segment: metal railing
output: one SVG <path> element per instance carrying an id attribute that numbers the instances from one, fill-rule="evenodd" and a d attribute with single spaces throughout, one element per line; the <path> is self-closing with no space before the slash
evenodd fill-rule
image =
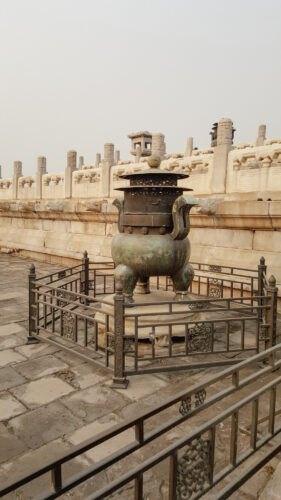
<path id="1" fill-rule="evenodd" d="M 216 493 L 215 498 L 226 498 L 275 454 L 281 450 L 281 411 L 276 406 L 280 398 L 281 343 L 215 375 L 167 399 L 163 403 L 73 447 L 68 451 L 58 455 L 55 460 L 45 462 L 34 468 L 32 472 L 16 479 L 9 483 L 0 487 L 0 496 L 10 493 L 49 472 L 51 473 L 52 491 L 44 492 L 40 498 L 49 499 L 57 498 L 104 470 L 113 471 L 114 465 L 126 457 L 133 457 L 138 450 L 143 449 L 146 459 L 141 458 L 139 465 L 129 468 L 122 474 L 118 473 L 102 487 L 91 494 L 88 499 L 103 499 L 115 492 L 122 492 L 122 488 L 133 481 L 130 499 L 141 500 L 145 490 L 149 492 L 153 468 L 158 464 L 165 464 L 164 469 L 158 469 L 157 481 L 167 487 L 169 499 L 198 498 L 220 484 L 223 478 L 229 476 L 228 486 Z M 131 430 L 134 435 L 126 444 L 81 472 L 73 476 L 65 478 L 62 469 L 65 464 L 88 451 L 106 443 L 109 450 L 113 439 Z M 171 445 L 167 444 L 167 433 L 173 429 L 182 429 L 181 437 Z M 247 468 L 247 459 L 254 454 L 258 457 L 258 451 L 261 447 L 265 453 Z M 231 473 L 237 470 L 241 463 L 245 464 L 240 474 L 232 478 Z M 245 418 L 245 411 L 248 418 L 248 433 L 241 424 Z M 274 436 L 279 437 L 278 442 L 274 444 Z M 166 465 L 170 471 L 167 477 Z"/>
<path id="2" fill-rule="evenodd" d="M 249 279 L 249 289 L 242 287 L 242 295 L 233 293 L 235 285 L 228 288 L 224 287 L 225 278 L 217 285 L 221 291 L 220 296 L 213 295 L 207 298 L 198 297 L 177 302 L 170 300 L 159 303 L 152 302 L 127 304 L 121 289 L 116 288 L 113 275 L 114 270 L 112 262 L 91 263 L 85 251 L 82 263 L 77 265 L 40 278 L 36 278 L 34 265 L 31 268 L 29 278 L 29 342 L 35 342 L 41 339 L 71 352 L 92 363 L 102 364 L 114 372 L 113 382 L 116 387 L 127 387 L 127 376 L 155 372 L 224 365 L 240 362 L 236 357 L 228 358 L 229 354 L 239 354 L 248 355 L 276 344 L 276 321 L 277 287 L 273 276 L 267 281 L 262 261 L 257 270 L 250 270 L 227 267 L 218 270 L 217 266 L 198 264 L 194 279 L 200 284 L 200 277 L 196 273 L 203 271 L 206 289 L 210 291 L 212 276 L 207 275 L 213 272 L 218 273 L 222 271 L 230 276 L 240 277 L 238 283 L 243 285 L 246 275 Z M 167 289 L 169 285 L 168 277 L 156 277 L 154 283 L 158 289 Z M 106 295 L 115 293 L 109 304 Z M 155 322 L 155 307 L 159 308 Z M 255 283 L 258 289 L 259 296 L 254 289 Z"/>

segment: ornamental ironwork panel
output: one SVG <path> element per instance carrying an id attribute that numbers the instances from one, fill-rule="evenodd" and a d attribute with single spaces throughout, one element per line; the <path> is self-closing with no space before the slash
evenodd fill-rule
<path id="1" fill-rule="evenodd" d="M 62 317 L 62 329 L 63 337 L 69 340 L 75 341 L 76 339 L 75 324 L 75 320 L 74 316 L 70 312 L 64 311 L 63 310 Z"/>
<path id="2" fill-rule="evenodd" d="M 222 291 L 221 280 L 220 280 L 216 278 L 211 278 L 209 281 L 209 290 L 208 295 L 213 298 L 221 298 L 222 296 Z"/>
<path id="3" fill-rule="evenodd" d="M 201 300 L 199 301 L 194 301 L 193 303 L 189 303 L 188 306 L 190 310 L 194 310 L 209 309 L 210 307 L 210 306 L 209 302 L 205 302 Z"/>
<path id="4" fill-rule="evenodd" d="M 208 294 L 210 297 L 217 298 L 221 298 L 222 296 L 222 291 L 221 280 L 217 278 L 212 278 L 210 279 L 209 280 L 209 289 Z M 209 271 L 216 273 L 221 273 L 222 271 L 222 267 L 218 265 L 209 265 Z"/>
<path id="5" fill-rule="evenodd" d="M 212 348 L 212 334 L 211 327 L 204 323 L 194 325 L 194 327 L 189 329 L 187 337 L 187 345 L 188 353 L 197 352 L 211 352 Z"/>
<path id="6" fill-rule="evenodd" d="M 57 304 L 59 307 L 63 307 L 67 305 L 67 302 L 76 300 L 77 297 L 67 291 L 63 289 L 57 289 L 56 294 L 57 300 Z M 60 297 L 65 300 L 58 300 L 59 296 Z"/>
<path id="7" fill-rule="evenodd" d="M 214 272 L 220 272 L 221 274 L 222 268 L 222 267 L 218 265 L 209 265 L 209 271 Z"/>
<path id="8" fill-rule="evenodd" d="M 180 404 L 179 411 L 183 416 L 185 416 L 189 414 L 193 408 L 197 408 L 203 404 L 206 398 L 206 391 L 204 388 L 194 393 L 194 400 L 192 400 L 192 396 L 188 396 L 182 400 Z"/>
<path id="9" fill-rule="evenodd" d="M 184 500 L 191 499 L 198 496 L 205 491 L 206 487 L 209 485 L 210 455 L 210 441 L 199 436 L 188 443 L 186 450 L 183 455 L 178 461 L 176 481 L 176 500 Z"/>

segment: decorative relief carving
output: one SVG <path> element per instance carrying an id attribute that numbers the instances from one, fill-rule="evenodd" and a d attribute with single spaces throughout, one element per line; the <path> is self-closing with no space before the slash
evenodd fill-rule
<path id="1" fill-rule="evenodd" d="M 63 185 L 64 181 L 64 174 L 60 174 L 52 175 L 47 174 L 42 177 L 44 186 L 49 186 L 51 183 L 56 186 L 59 185 L 60 181 Z"/>
<path id="2" fill-rule="evenodd" d="M 204 323 L 199 323 L 194 326 L 195 327 L 188 329 L 187 344 L 188 353 L 197 352 L 211 352 L 212 342 L 211 327 Z"/>
<path id="3" fill-rule="evenodd" d="M 185 453 L 178 461 L 176 484 L 176 500 L 185 500 L 190 499 L 196 496 L 196 498 L 202 493 L 209 484 L 210 454 L 210 441 L 199 436 L 188 443 Z"/>
<path id="4" fill-rule="evenodd" d="M 89 169 L 84 169 L 75 173 L 74 178 L 74 183 L 78 184 L 83 183 L 88 183 L 99 182 L 100 180 L 101 175 L 100 173 L 100 169 L 93 170 Z"/>
<path id="5" fill-rule="evenodd" d="M 25 186 L 30 187 L 35 183 L 35 178 L 31 176 L 29 177 L 23 177 L 19 178 L 19 187 L 24 188 Z"/>
<path id="6" fill-rule="evenodd" d="M 4 180 L 0 180 L 0 189 L 9 189 L 12 185 L 12 179 L 2 179 Z"/>

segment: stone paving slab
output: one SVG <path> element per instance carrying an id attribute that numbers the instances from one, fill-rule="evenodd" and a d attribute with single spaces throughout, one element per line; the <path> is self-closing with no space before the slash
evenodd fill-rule
<path id="1" fill-rule="evenodd" d="M 12 366 L 5 366 L 7 367 L 0 368 L 0 391 L 6 390 L 11 388 L 22 384 L 26 382 L 26 379 L 19 374 Z M 1 409 L 0 412 L 1 414 Z"/>
<path id="2" fill-rule="evenodd" d="M 126 393 L 125 394 L 130 400 L 135 401 L 139 400 L 153 393 L 163 390 L 167 386 L 166 382 L 165 382 L 153 375 L 146 374 L 139 376 L 132 376 L 130 379 L 130 383 L 127 389 L 124 392 L 124 389 L 116 389 L 116 391 L 122 394 Z"/>
<path id="3" fill-rule="evenodd" d="M 0 420 L 3 421 L 9 419 L 26 411 L 26 407 L 23 405 L 15 398 L 10 394 L 6 392 L 2 392 L 1 394 L 0 392 L 0 409 L 1 407 L 0 416 Z"/>
<path id="4" fill-rule="evenodd" d="M 28 379 L 33 380 L 47 376 L 55 373 L 61 370 L 66 370 L 69 366 L 51 355 L 46 356 L 42 356 L 37 359 L 32 359 L 16 365 L 16 369 L 18 373 L 19 373 Z"/>
<path id="5" fill-rule="evenodd" d="M 0 367 L 2 367 L 6 365 L 12 364 L 26 360 L 26 358 L 17 352 L 16 352 L 11 349 L 6 349 L 2 351 L 0 351 Z"/>
<path id="6" fill-rule="evenodd" d="M 73 391 L 73 387 L 56 377 L 51 376 L 27 383 L 20 386 L 16 388 L 12 388 L 11 392 L 30 409 L 46 404 L 67 394 Z"/>
<path id="7" fill-rule="evenodd" d="M 84 389 L 96 384 L 106 381 L 108 379 L 112 380 L 109 373 L 104 370 L 99 370 L 91 364 L 84 363 L 77 366 L 73 366 L 71 369 L 71 372 L 74 376 L 72 382 L 73 385 L 80 389 Z"/>
<path id="8" fill-rule="evenodd" d="M 10 433 L 6 426 L 0 423 L 0 444 L 1 442 L 0 451 L 0 463 L 6 462 L 8 460 L 24 452 L 27 446 L 17 437 Z"/>
<path id="9" fill-rule="evenodd" d="M 58 348 L 54 347 L 42 342 L 43 343 L 24 345 L 15 349 L 15 351 L 19 353 L 25 357 L 30 359 L 34 358 L 38 358 L 38 359 L 42 356 L 50 354 L 52 354 L 58 351 Z M 26 342 L 27 333 L 25 329 L 24 331 L 24 335 L 25 341 Z"/>
<path id="10" fill-rule="evenodd" d="M 0 293 L 0 302 L 6 301 L 8 300 L 12 300 L 16 298 L 21 298 L 21 292 L 20 294 L 18 290 L 17 292 L 12 292 Z"/>
<path id="11" fill-rule="evenodd" d="M 9 421 L 8 427 L 11 432 L 18 437 L 20 437 L 27 447 L 32 448 L 37 448 L 49 442 L 72 432 L 78 428 L 83 426 L 84 424 L 83 420 L 76 417 L 59 401 L 56 401 L 31 411 L 28 411 L 18 417 L 14 418 Z"/>
<path id="12" fill-rule="evenodd" d="M 115 414 L 109 414 L 103 418 L 95 421 L 77 430 L 69 436 L 66 436 L 66 440 L 72 444 L 75 445 L 79 444 L 84 441 L 91 438 L 121 422 Z M 116 451 L 134 441 L 135 437 L 134 429 L 131 428 L 121 434 L 85 453 L 86 457 L 96 462 L 105 458 L 111 453 Z"/>
<path id="13" fill-rule="evenodd" d="M 98 385 L 80 391 L 63 398 L 61 401 L 74 415 L 85 420 L 85 422 L 90 422 L 106 414 L 111 411 L 121 408 L 127 405 L 129 401 L 126 397 L 106 387 Z"/>
<path id="14" fill-rule="evenodd" d="M 12 348 L 20 346 L 25 344 L 26 343 L 26 339 L 21 335 L 17 334 L 13 334 L 12 336 L 11 334 L 6 336 L 0 337 L 0 350 Z"/>
<path id="15" fill-rule="evenodd" d="M 5 325 L 1 325 L 0 328 L 0 337 L 5 336 L 12 334 L 22 333 L 25 332 L 25 329 L 20 325 L 16 323 L 12 323 L 12 322 L 10 323 Z"/>

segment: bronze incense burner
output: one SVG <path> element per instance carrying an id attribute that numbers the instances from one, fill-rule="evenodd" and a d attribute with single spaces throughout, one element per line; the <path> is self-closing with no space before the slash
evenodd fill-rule
<path id="1" fill-rule="evenodd" d="M 120 176 L 130 180 L 130 186 L 117 189 L 124 191 L 124 199 L 115 199 L 113 203 L 119 210 L 118 228 L 120 233 L 115 236 L 112 243 L 112 257 L 116 266 L 115 273 L 115 279 L 121 283 L 127 302 L 132 302 L 133 293 L 138 280 L 138 293 L 149 293 L 149 276 L 171 276 L 176 294 L 176 299 L 180 299 L 187 294 L 187 290 L 193 278 L 193 269 L 188 262 L 190 257 L 190 244 L 187 237 L 190 228 L 189 221 L 189 210 L 198 202 L 191 196 L 182 195 L 184 191 L 190 191 L 191 189 L 179 187 L 176 181 L 190 176 L 181 172 L 172 172 L 164 171 L 159 168 L 161 161 L 159 157 L 151 156 L 148 160 L 149 168 L 140 172 Z"/>

